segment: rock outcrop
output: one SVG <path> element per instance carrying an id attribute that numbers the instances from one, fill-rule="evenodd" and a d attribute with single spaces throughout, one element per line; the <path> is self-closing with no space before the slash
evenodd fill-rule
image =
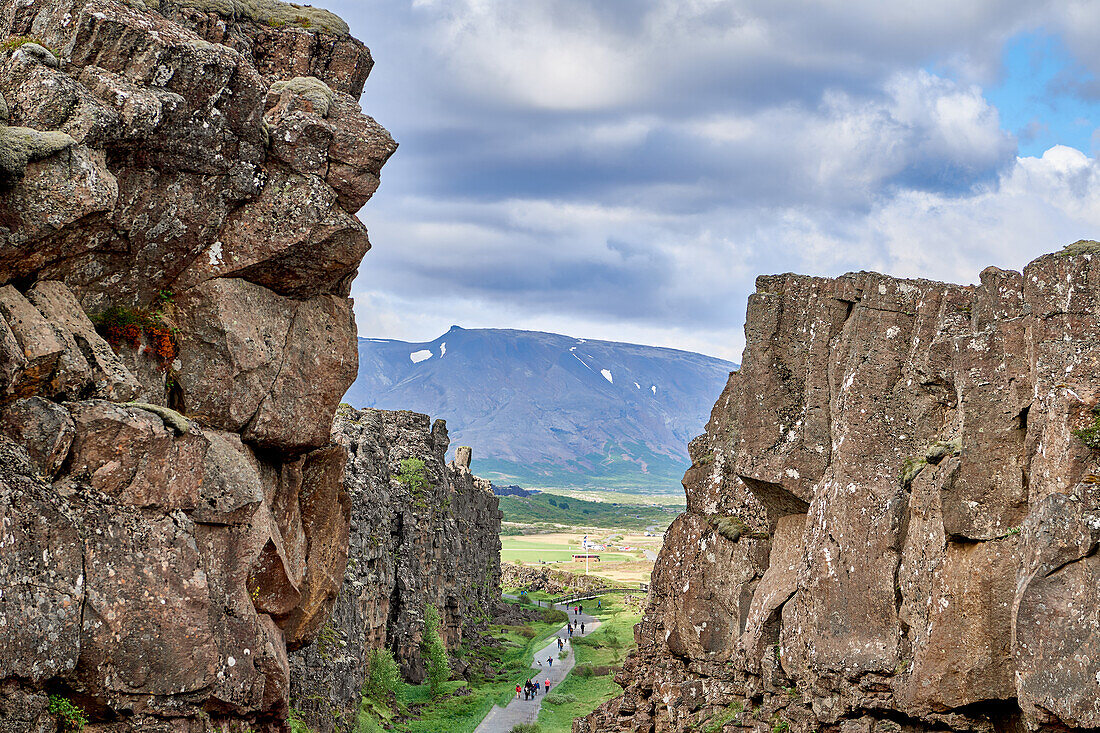
<path id="1" fill-rule="evenodd" d="M 531 591 L 540 591 L 553 594 L 566 594 L 596 589 L 611 587 L 612 583 L 596 575 L 586 576 L 539 566 L 522 566 L 503 562 L 501 568 L 501 585 L 508 587 L 520 588 Z"/>
<path id="2" fill-rule="evenodd" d="M 422 414 L 369 409 L 360 411 L 342 405 L 333 427 L 332 440 L 349 451 L 344 487 L 351 502 L 351 540 L 343 586 L 330 619 L 315 642 L 291 655 L 292 705 L 320 733 L 354 730 L 370 650 L 391 649 L 405 678 L 418 684 L 426 677 L 421 648 L 425 606 L 434 605 L 439 610 L 445 644 L 451 652 L 486 628 L 500 599 L 500 512 L 489 482 L 470 474 L 470 449 L 458 448 L 459 459 L 449 464 L 444 461 L 449 442 L 445 423 Z M 422 467 L 410 471 L 402 465 L 409 460 L 422 462 Z"/>
<path id="3" fill-rule="evenodd" d="M 331 13 L 264 0 L 240 4 L 205 0 L 0 0 L 0 730 L 51 733 L 57 722 L 47 712 L 47 693 L 67 697 L 87 711 L 89 733 L 286 730 L 290 650 L 310 642 L 327 618 L 343 579 L 352 508 L 342 480 L 346 450 L 330 442 L 329 428 L 340 398 L 356 375 L 357 354 L 348 285 L 370 243 L 355 213 L 377 187 L 380 168 L 396 147 L 385 130 L 360 112 L 357 101 L 371 64 L 370 54 Z"/>
<path id="4" fill-rule="evenodd" d="M 618 678 L 625 692 L 573 726 L 575 731 L 789 730 L 794 731 L 1093 731 L 1100 728 L 1100 337 L 1100 243 L 1081 242 L 1028 264 L 1022 273 L 988 268 L 974 287 L 859 273 L 830 279 L 785 275 L 761 277 L 748 305 L 744 362 L 715 405 L 706 433 L 690 445 L 694 463 L 684 478 L 689 510 L 671 526 L 654 572 L 647 612 L 635 633 L 639 646 Z"/>

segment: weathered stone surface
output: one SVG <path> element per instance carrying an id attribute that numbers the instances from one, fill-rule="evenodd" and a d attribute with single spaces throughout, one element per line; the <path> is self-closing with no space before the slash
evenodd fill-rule
<path id="1" fill-rule="evenodd" d="M 0 732 L 57 733 L 57 723 L 46 709 L 46 694 L 64 693 L 86 709 L 93 733 L 285 733 L 290 685 L 289 648 L 309 643 L 325 622 L 345 577 L 351 505 L 343 483 L 344 447 L 329 445 L 333 413 L 356 372 L 355 327 L 346 293 L 369 242 L 355 212 L 369 196 L 395 144 L 355 103 L 371 65 L 369 51 L 327 11 L 271 2 L 251 4 L 251 16 L 230 3 L 94 0 L 0 1 L 0 249 Z M 293 90 L 323 86 L 333 98 L 318 115 Z"/>
<path id="2" fill-rule="evenodd" d="M 75 363 L 82 362 L 88 371 L 87 380 L 91 387 L 90 396 L 122 401 L 134 399 L 140 392 L 141 386 L 110 347 L 96 331 L 93 324 L 68 288 L 58 281 L 43 280 L 38 282 L 27 291 L 27 297 L 50 323 L 58 337 L 65 344 L 65 354 Z"/>
<path id="3" fill-rule="evenodd" d="M 304 534 L 309 538 L 309 550 L 301 586 L 301 600 L 292 611 L 284 627 L 288 646 L 292 648 L 312 640 L 328 618 L 342 586 L 347 565 L 351 510 L 349 495 L 343 483 L 347 454 L 345 447 L 335 445 L 311 452 L 306 458 L 302 470 L 302 485 L 298 502 Z"/>
<path id="4" fill-rule="evenodd" d="M 962 287 L 858 272 L 830 280 L 789 275 L 759 278 L 749 302 L 744 363 L 716 404 L 706 434 L 691 443 L 693 465 L 684 478 L 689 511 L 671 527 L 655 569 L 646 616 L 635 632 L 640 645 L 617 678 L 625 692 L 573 726 L 575 731 L 687 731 L 731 707 L 744 710 L 729 723 L 745 729 L 807 731 L 949 730 L 953 731 L 1094 730 L 1100 723 L 1100 598 L 1095 591 L 1100 575 L 1100 454 L 1085 443 L 1100 401 L 1100 281 L 1092 246 L 1078 246 L 1035 260 L 1021 273 L 988 268 L 977 286 Z M 736 549 L 717 564 L 702 555 L 722 548 L 705 534 L 706 526 L 726 527 Z"/>
<path id="5" fill-rule="evenodd" d="M 198 505 L 203 476 L 203 460 L 206 442 L 199 431 L 178 436 L 165 425 L 161 417 L 144 410 L 126 407 L 103 401 L 70 403 L 70 413 L 77 429 L 68 460 L 67 480 L 86 482 L 94 489 L 110 496 L 124 506 L 192 510 Z"/>
<path id="6" fill-rule="evenodd" d="M 201 417 L 214 427 L 241 432 L 246 441 L 266 447 L 298 452 L 326 444 L 329 425 L 339 399 L 354 379 L 357 368 L 354 325 L 349 301 L 335 296 L 320 296 L 304 301 L 287 298 L 258 285 L 239 279 L 213 279 L 189 290 L 177 300 L 177 316 L 181 332 L 177 380 L 184 411 Z"/>
<path id="7" fill-rule="evenodd" d="M 81 619 L 85 588 L 80 541 L 74 519 L 48 485 L 36 477 L 37 467 L 24 449 L 0 435 L 0 612 L 0 636 L 4 641 L 0 664 L 0 678 L 16 677 L 38 682 L 74 670 L 81 650 Z"/>
<path id="8" fill-rule="evenodd" d="M 34 462 L 39 473 L 48 478 L 53 478 L 68 455 L 75 431 L 74 423 L 64 407 L 45 399 L 36 396 L 17 400 L 0 408 L 0 433 L 24 447 Z"/>
<path id="9" fill-rule="evenodd" d="M 366 671 L 367 654 L 373 649 L 390 648 L 407 679 L 422 682 L 425 672 L 420 647 L 425 604 L 434 604 L 440 611 L 444 640 L 451 650 L 482 628 L 500 598 L 499 540 L 500 512 L 488 481 L 474 477 L 465 466 L 444 463 L 449 441 L 443 421 L 432 422 L 423 414 L 340 408 L 332 430 L 333 441 L 349 453 L 344 485 L 351 504 L 350 542 L 346 574 L 330 620 L 317 641 L 292 654 L 292 700 L 318 730 L 331 733 L 337 721 L 353 721 Z M 402 460 L 416 457 L 424 462 L 428 488 L 417 492 L 396 479 Z"/>
<path id="10" fill-rule="evenodd" d="M 611 587 L 610 582 L 596 575 L 585 576 L 554 569 L 546 566 L 525 566 L 508 563 L 501 563 L 501 578 L 500 582 L 502 586 L 523 588 L 532 591 L 541 591 L 554 595 L 560 595 L 592 589 Z"/>
<path id="11" fill-rule="evenodd" d="M 5 320 L 19 347 L 23 361 L 19 376 L 15 379 L 14 392 L 16 396 L 28 396 L 40 391 L 49 392 L 49 381 L 61 356 L 65 350 L 49 323 L 18 290 L 9 285 L 0 287 L 0 316 Z"/>

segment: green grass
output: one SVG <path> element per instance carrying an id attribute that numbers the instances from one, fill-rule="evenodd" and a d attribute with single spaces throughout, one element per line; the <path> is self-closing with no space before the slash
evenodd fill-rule
<path id="1" fill-rule="evenodd" d="M 661 506 L 619 502 L 591 501 L 550 493 L 540 493 L 529 497 L 501 496 L 498 504 L 504 515 L 503 521 L 521 524 L 578 526 L 640 531 L 654 525 L 664 530 L 682 510 L 682 506 Z"/>
<path id="2" fill-rule="evenodd" d="M 551 698 L 556 695 L 563 701 L 552 705 L 550 697 L 545 701 L 540 712 L 538 722 L 543 733 L 569 733 L 573 720 L 589 713 L 601 704 L 622 692 L 622 688 L 614 682 L 614 673 L 596 676 L 582 676 L 582 667 L 620 666 L 633 644 L 633 626 L 641 619 L 641 615 L 624 608 L 621 597 L 604 596 L 602 609 L 596 610 L 594 601 L 586 601 L 584 605 L 587 612 L 601 619 L 603 625 L 596 631 L 573 642 L 577 665 L 565 680 L 552 689 Z"/>
<path id="3" fill-rule="evenodd" d="M 419 719 L 396 724 L 393 730 L 405 733 L 471 733 L 495 704 L 505 705 L 514 695 L 516 685 L 534 674 L 530 667 L 536 650 L 546 643 L 565 622 L 564 613 L 551 623 L 534 622 L 521 626 L 489 626 L 490 633 L 504 643 L 503 648 L 497 650 L 483 649 L 482 653 L 504 671 L 497 678 L 467 685 L 466 681 L 452 681 L 444 684 L 442 698 L 432 701 L 427 684 L 418 685 L 400 684 L 397 693 L 398 707 L 403 710 L 422 705 L 417 711 Z M 455 691 L 468 685 L 470 695 L 452 696 Z M 374 732 L 369 729 L 357 733 Z"/>

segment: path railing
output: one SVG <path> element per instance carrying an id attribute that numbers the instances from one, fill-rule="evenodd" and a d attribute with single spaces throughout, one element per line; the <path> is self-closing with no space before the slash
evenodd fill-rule
<path id="1" fill-rule="evenodd" d="M 648 584 L 642 583 L 635 587 L 614 587 L 590 590 L 560 597 L 553 600 L 554 604 L 568 604 L 576 601 L 585 600 L 608 594 L 644 594 L 648 592 L 649 588 Z"/>

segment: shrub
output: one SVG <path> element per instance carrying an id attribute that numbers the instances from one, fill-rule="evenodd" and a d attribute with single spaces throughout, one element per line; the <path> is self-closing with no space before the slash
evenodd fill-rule
<path id="1" fill-rule="evenodd" d="M 409 490 L 414 499 L 414 504 L 422 508 L 426 506 L 425 494 L 430 485 L 426 473 L 424 461 L 418 458 L 409 458 L 401 461 L 396 479 L 400 484 Z"/>
<path id="2" fill-rule="evenodd" d="M 437 697 L 442 690 L 443 684 L 450 678 L 450 666 L 440 629 L 441 622 L 439 612 L 434 605 L 429 604 L 425 606 L 424 653 L 426 658 L 429 688 L 433 697 Z"/>
<path id="3" fill-rule="evenodd" d="M 171 291 L 161 290 L 152 309 L 132 308 L 113 306 L 92 317 L 99 333 L 115 349 L 124 344 L 136 349 L 140 349 L 143 334 L 148 344 L 150 352 L 162 371 L 167 371 L 178 354 L 176 330 L 166 323 L 163 316 L 165 308 L 173 303 L 173 295 Z"/>
<path id="4" fill-rule="evenodd" d="M 511 733 L 540 733 L 541 729 L 537 723 L 523 723 L 515 725 L 511 730 Z"/>
<path id="5" fill-rule="evenodd" d="M 58 719 L 61 731 L 81 731 L 88 721 L 83 709 L 72 703 L 69 699 L 56 695 L 50 695 L 48 711 Z"/>
<path id="6" fill-rule="evenodd" d="M 367 673 L 363 689 L 363 696 L 381 702 L 386 703 L 397 688 L 401 681 L 399 669 L 391 651 L 387 649 L 378 649 L 370 651 L 367 662 Z"/>
<path id="7" fill-rule="evenodd" d="M 1084 443 L 1089 448 L 1095 450 L 1100 450 L 1100 412 L 1098 412 L 1092 425 L 1081 429 L 1073 430 L 1072 434 Z"/>
<path id="8" fill-rule="evenodd" d="M 577 698 L 573 695 L 568 693 L 559 693 L 555 692 L 546 696 L 545 701 L 546 704 L 557 705 L 577 702 Z"/>
<path id="9" fill-rule="evenodd" d="M 542 621 L 549 624 L 556 623 L 565 623 L 569 620 L 567 614 L 563 611 L 556 609 L 547 609 L 543 611 L 542 617 Z"/>

